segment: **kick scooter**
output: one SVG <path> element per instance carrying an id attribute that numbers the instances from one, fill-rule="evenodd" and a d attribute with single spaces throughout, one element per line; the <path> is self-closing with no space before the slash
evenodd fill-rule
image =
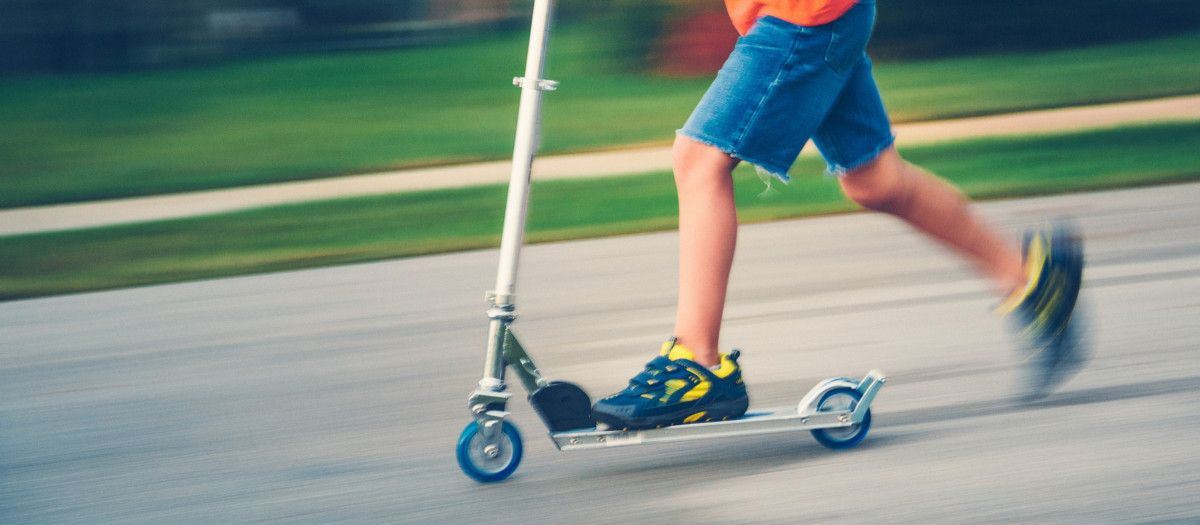
<path id="1" fill-rule="evenodd" d="M 512 168 L 500 249 L 500 260 L 495 289 L 487 294 L 489 330 L 483 376 L 467 402 L 473 419 L 460 435 L 455 456 L 464 473 L 480 482 L 496 482 L 508 478 L 518 467 L 524 449 L 519 431 L 507 419 L 506 405 L 511 396 L 506 390 L 505 374 L 509 367 L 529 393 L 528 400 L 550 431 L 550 437 L 558 449 L 564 451 L 805 430 L 811 431 L 817 442 L 832 449 L 852 448 L 864 438 L 871 424 L 870 404 L 886 379 L 880 371 L 871 371 L 863 379 L 835 378 L 823 381 L 808 392 L 797 406 L 753 411 L 736 420 L 687 424 L 647 430 L 609 430 L 598 428 L 591 415 L 591 399 L 577 384 L 545 380 L 511 329 L 516 318 L 515 283 L 519 253 L 523 240 L 533 157 L 537 147 L 542 93 L 556 89 L 558 83 L 543 79 L 546 46 L 548 42 L 552 0 L 535 0 L 525 76 L 513 80 L 522 90 Z"/>

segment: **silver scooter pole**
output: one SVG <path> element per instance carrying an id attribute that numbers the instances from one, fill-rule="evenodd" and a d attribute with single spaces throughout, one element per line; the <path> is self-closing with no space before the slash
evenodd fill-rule
<path id="1" fill-rule="evenodd" d="M 502 354 L 508 326 L 515 318 L 515 285 L 519 255 L 524 236 L 533 157 L 539 145 L 540 116 L 542 93 L 556 89 L 557 82 L 542 79 L 549 36 L 553 0 L 536 0 L 534 4 L 525 75 L 514 79 L 514 84 L 522 89 L 507 202 L 500 251 L 499 266 L 495 288 L 488 294 L 490 323 L 488 345 L 483 376 L 479 384 L 479 391 L 498 392 L 503 391 L 504 358 Z"/>

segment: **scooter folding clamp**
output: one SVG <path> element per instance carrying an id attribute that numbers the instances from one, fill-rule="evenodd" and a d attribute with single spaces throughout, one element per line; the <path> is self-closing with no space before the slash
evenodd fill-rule
<path id="1" fill-rule="evenodd" d="M 531 87 L 541 91 L 556 91 L 559 82 L 551 80 L 539 79 L 535 79 Z M 518 87 L 525 88 L 529 80 L 524 77 L 514 77 L 513 81 L 513 85 Z"/>
<path id="2" fill-rule="evenodd" d="M 468 410 L 478 419 L 503 419 L 508 416 L 505 408 L 512 395 L 506 392 L 492 391 L 477 389 L 469 396 L 468 403 Z"/>

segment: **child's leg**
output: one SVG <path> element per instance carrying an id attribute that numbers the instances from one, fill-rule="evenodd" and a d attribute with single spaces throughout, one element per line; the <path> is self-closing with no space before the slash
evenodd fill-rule
<path id="1" fill-rule="evenodd" d="M 994 280 L 1000 293 L 1005 295 L 1024 285 L 1025 275 L 1020 251 L 970 211 L 967 201 L 958 190 L 941 179 L 902 160 L 894 148 L 887 148 L 874 160 L 849 172 L 840 178 L 843 190 L 850 199 L 869 209 L 885 212 L 898 217 L 947 246 L 967 257 L 980 271 Z"/>
<path id="2" fill-rule="evenodd" d="M 718 350 L 719 333 L 736 240 L 737 218 L 733 192 L 732 171 L 739 161 L 714 147 L 679 136 L 674 145 L 674 171 L 679 203 L 679 293 L 674 336 L 694 353 L 696 362 L 706 367 L 719 363 Z"/>
<path id="3" fill-rule="evenodd" d="M 650 361 L 643 371 L 631 378 L 628 388 L 594 402 L 591 414 L 599 426 L 617 429 L 649 429 L 678 424 L 726 420 L 744 416 L 749 400 L 737 361 L 738 351 L 721 356 L 717 351 L 718 337 L 736 239 L 737 221 L 731 172 L 739 160 L 719 149 L 679 135 L 674 146 L 674 170 L 679 202 L 679 293 L 675 336 L 662 345 L 659 356 Z"/>
<path id="4" fill-rule="evenodd" d="M 615 428 L 654 428 L 660 426 L 741 417 L 747 408 L 748 398 L 737 361 L 739 353 L 717 354 L 719 332 L 736 237 L 737 221 L 731 173 L 740 158 L 782 178 L 839 96 L 847 75 L 862 54 L 873 16 L 873 2 L 864 2 L 852 8 L 842 23 L 813 28 L 801 27 L 770 16 L 762 19 L 742 38 L 684 126 L 677 133 L 674 164 L 679 203 L 680 255 L 680 286 L 675 334 L 624 390 L 596 401 L 592 413 L 597 422 Z M 875 145 L 891 137 L 886 129 Z"/>
<path id="5" fill-rule="evenodd" d="M 1027 233 L 1021 250 L 1008 244 L 968 209 L 967 202 L 956 189 L 932 175 L 902 160 L 893 148 L 888 148 L 874 160 L 849 171 L 840 181 L 847 196 L 866 207 L 895 215 L 965 256 L 996 282 L 1001 292 L 1010 296 L 997 311 L 1005 315 L 1026 355 L 1022 362 L 1025 384 L 1024 399 L 1030 401 L 1044 397 L 1076 373 L 1086 363 L 1088 350 L 1076 310 L 1077 299 L 1082 284 L 1083 256 L 1082 237 L 1071 224 L 1062 222 Z"/>

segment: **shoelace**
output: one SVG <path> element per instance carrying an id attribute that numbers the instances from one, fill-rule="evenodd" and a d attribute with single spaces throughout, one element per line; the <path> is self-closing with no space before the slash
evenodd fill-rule
<path id="1" fill-rule="evenodd" d="M 691 373 L 665 356 L 658 356 L 646 365 L 646 369 L 630 380 L 630 384 L 627 390 L 636 395 L 663 390 L 666 386 L 666 381 L 672 379 L 686 379 Z"/>

